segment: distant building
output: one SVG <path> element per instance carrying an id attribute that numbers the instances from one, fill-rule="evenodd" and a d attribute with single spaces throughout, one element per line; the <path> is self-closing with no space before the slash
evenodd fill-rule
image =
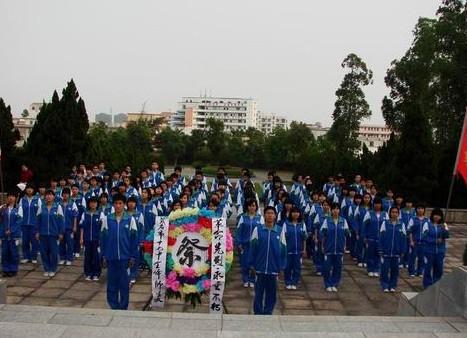
<path id="1" fill-rule="evenodd" d="M 321 123 L 320 122 L 316 122 L 311 124 L 306 124 L 306 125 L 310 130 L 315 138 L 316 139 L 324 135 L 328 132 L 330 128 L 328 127 L 323 127 Z"/>
<path id="2" fill-rule="evenodd" d="M 102 122 L 106 124 L 107 126 L 111 126 L 112 124 L 112 115 L 107 113 L 99 113 L 95 115 L 95 122 L 97 123 Z"/>
<path id="3" fill-rule="evenodd" d="M 22 147 L 27 140 L 36 121 L 36 117 L 28 117 L 22 118 L 24 117 L 17 118 L 19 117 L 13 117 L 13 122 L 14 128 L 18 130 L 20 134 L 20 140 L 18 140 L 16 144 L 18 147 Z"/>
<path id="4" fill-rule="evenodd" d="M 42 109 L 43 104 L 44 103 L 31 103 L 28 110 L 29 116 L 27 117 L 36 119 L 38 112 L 39 114 L 41 107 Z"/>
<path id="5" fill-rule="evenodd" d="M 206 119 L 213 118 L 220 120 L 224 123 L 224 127 L 226 131 L 239 130 L 244 130 L 250 127 L 256 128 L 257 120 L 257 105 L 255 100 L 251 98 L 235 98 L 204 96 L 197 97 L 183 97 L 179 103 L 177 111 L 172 115 L 170 124 L 172 128 L 183 129 L 185 133 L 190 134 L 193 129 L 206 129 Z"/>
<path id="6" fill-rule="evenodd" d="M 371 152 L 375 152 L 389 140 L 391 135 L 391 130 L 387 126 L 383 125 L 360 125 L 358 135 L 358 139 L 361 144 L 362 149 L 364 143 Z"/>
<path id="7" fill-rule="evenodd" d="M 256 128 L 261 131 L 267 134 L 271 133 L 276 127 L 287 129 L 289 126 L 288 120 L 285 117 L 277 115 L 273 113 L 266 113 L 258 112 L 257 117 L 257 119 Z"/>
<path id="8" fill-rule="evenodd" d="M 149 121 L 157 120 L 162 118 L 161 128 L 163 128 L 169 126 L 171 118 L 173 113 L 171 112 L 135 112 L 137 113 L 130 112 L 132 113 L 127 113 L 127 123 L 140 120 Z"/>
<path id="9" fill-rule="evenodd" d="M 113 115 L 112 114 L 104 113 L 97 113 L 95 117 L 95 122 L 97 123 L 101 122 L 105 123 L 108 127 L 124 127 L 127 121 L 127 116 L 125 113 L 121 113 Z"/>

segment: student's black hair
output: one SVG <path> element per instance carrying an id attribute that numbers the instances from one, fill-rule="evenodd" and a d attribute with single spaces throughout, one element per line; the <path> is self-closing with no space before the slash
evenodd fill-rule
<path id="1" fill-rule="evenodd" d="M 15 196 L 16 198 L 16 193 L 13 191 L 8 191 L 7 194 L 7 196 Z"/>
<path id="2" fill-rule="evenodd" d="M 395 194 L 394 200 L 395 199 L 400 198 L 404 199 L 403 195 L 399 193 Z"/>
<path id="3" fill-rule="evenodd" d="M 247 198 L 244 204 L 244 210 L 243 210 L 246 214 L 248 211 L 248 207 L 253 204 L 255 205 L 256 209 L 257 212 L 259 208 L 257 200 L 253 198 Z"/>
<path id="4" fill-rule="evenodd" d="M 179 177 L 179 175 L 175 173 L 173 173 L 170 175 L 170 179 L 173 180 L 173 178 L 174 178 L 178 179 Z"/>
<path id="5" fill-rule="evenodd" d="M 415 207 L 416 209 L 421 208 L 426 209 L 426 204 L 422 202 L 417 202 L 419 203 L 416 203 Z"/>
<path id="6" fill-rule="evenodd" d="M 340 212 L 340 207 L 339 203 L 335 202 L 332 202 L 330 206 L 332 207 L 330 208 L 331 210 L 338 209 L 339 209 Z"/>
<path id="7" fill-rule="evenodd" d="M 249 171 L 245 171 L 247 172 L 244 172 L 242 176 L 246 177 L 251 178 L 251 173 Z"/>
<path id="8" fill-rule="evenodd" d="M 38 184 L 38 188 L 46 188 L 47 186 L 47 184 L 43 182 L 41 182 Z"/>
<path id="9" fill-rule="evenodd" d="M 298 181 L 298 176 L 299 178 L 300 174 L 296 173 L 294 175 L 293 173 L 292 179 L 294 182 Z"/>
<path id="10" fill-rule="evenodd" d="M 147 187 L 149 188 L 143 188 L 142 191 L 146 191 L 148 194 L 149 199 L 153 198 L 152 197 L 152 193 L 151 188 Z"/>
<path id="11" fill-rule="evenodd" d="M 297 220 L 298 223 L 302 222 L 303 216 L 301 211 L 299 207 L 294 206 L 291 210 L 290 214 L 289 215 L 289 221 L 292 221 L 292 213 L 297 212 L 299 213 L 299 216 Z"/>
<path id="12" fill-rule="evenodd" d="M 114 203 L 118 201 L 123 201 L 121 202 L 126 203 L 126 197 L 122 194 L 118 193 L 113 196 L 112 200 Z"/>
<path id="13" fill-rule="evenodd" d="M 89 209 L 89 206 L 91 202 L 96 202 L 94 203 L 98 204 L 98 200 L 97 197 L 93 196 L 89 198 L 89 199 L 87 204 Z"/>
<path id="14" fill-rule="evenodd" d="M 61 195 L 66 194 L 70 195 L 71 193 L 70 188 L 66 187 L 64 188 L 63 188 L 61 192 L 63 194 Z"/>
<path id="15" fill-rule="evenodd" d="M 390 218 L 392 210 L 395 209 L 398 211 L 399 214 L 399 208 L 395 206 L 391 206 L 393 207 L 390 207 L 388 215 Z"/>
<path id="16" fill-rule="evenodd" d="M 47 189 L 45 193 L 45 195 L 46 195 L 50 194 L 55 195 L 55 192 L 51 189 Z"/>
<path id="17" fill-rule="evenodd" d="M 104 192 L 100 194 L 99 199 L 99 200 L 104 197 L 105 198 L 109 199 L 107 198 L 109 197 L 108 194 L 105 192 Z"/>
<path id="18" fill-rule="evenodd" d="M 71 185 L 71 188 L 75 188 L 75 187 L 79 189 L 79 185 L 75 183 Z"/>
<path id="19" fill-rule="evenodd" d="M 275 208 L 272 206 L 268 206 L 264 208 L 263 214 L 265 214 L 268 210 L 272 210 L 277 217 L 277 212 Z"/>
<path id="20" fill-rule="evenodd" d="M 128 204 L 130 202 L 135 202 L 133 203 L 137 204 L 137 198 L 135 196 L 131 196 L 127 199 L 126 203 Z"/>
<path id="21" fill-rule="evenodd" d="M 294 205 L 293 201 L 289 198 L 287 198 L 284 202 L 284 206 L 286 204 L 290 204 Z"/>
<path id="22" fill-rule="evenodd" d="M 25 190 L 30 188 L 34 190 L 35 190 L 35 188 L 33 184 L 32 183 L 28 183 L 25 188 Z"/>
<path id="23" fill-rule="evenodd" d="M 354 200 L 357 199 L 362 199 L 363 201 L 363 196 L 361 194 L 357 193 L 354 195 Z"/>
<path id="24" fill-rule="evenodd" d="M 323 205 L 325 203 L 329 205 L 330 208 L 332 204 L 333 203 L 330 199 L 326 198 L 323 202 Z"/>
<path id="25" fill-rule="evenodd" d="M 267 174 L 267 176 L 273 176 L 274 178 L 275 174 L 275 171 L 269 171 Z"/>
<path id="26" fill-rule="evenodd" d="M 227 186 L 227 180 L 223 179 L 219 179 L 221 180 L 218 180 L 218 186 L 223 185 Z"/>
<path id="27" fill-rule="evenodd" d="M 174 206 L 178 204 L 181 208 L 182 207 L 182 203 L 181 203 L 180 199 L 177 199 L 173 201 L 170 207 L 172 211 L 174 210 Z"/>
<path id="28" fill-rule="evenodd" d="M 375 199 L 373 201 L 373 205 L 376 204 L 381 204 L 382 206 L 382 199 L 379 197 L 375 197 Z M 366 196 L 366 193 L 365 194 Z"/>
<path id="29" fill-rule="evenodd" d="M 434 208 L 431 213 L 430 218 L 431 222 L 434 222 L 434 216 L 437 215 L 441 217 L 439 224 L 440 222 L 440 224 L 444 223 L 444 215 L 443 211 L 439 208 Z"/>
<path id="30" fill-rule="evenodd" d="M 318 194 L 320 196 L 324 196 L 322 195 L 326 196 L 326 195 L 323 191 L 319 191 Z"/>
<path id="31" fill-rule="evenodd" d="M 203 172 L 201 168 L 197 169 L 196 169 L 195 173 L 195 177 L 197 175 L 202 175 L 203 177 Z"/>
<path id="32" fill-rule="evenodd" d="M 182 167 L 180 166 L 176 166 L 175 168 L 174 166 L 174 171 L 178 171 L 182 172 Z"/>

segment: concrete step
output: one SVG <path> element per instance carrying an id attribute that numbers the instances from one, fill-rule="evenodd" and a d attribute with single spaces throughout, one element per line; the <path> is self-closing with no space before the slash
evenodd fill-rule
<path id="1" fill-rule="evenodd" d="M 0 337 L 68 337 L 113 337 L 152 337 L 156 336 L 185 337 L 317 337 L 325 336 L 340 337 L 391 337 L 395 336 L 408 337 L 467 337 L 467 321 L 459 317 L 446 318 L 440 317 L 392 317 L 336 316 L 260 316 L 238 315 L 221 315 L 132 311 L 117 311 L 98 309 L 90 309 L 47 307 L 20 305 L 0 305 Z"/>

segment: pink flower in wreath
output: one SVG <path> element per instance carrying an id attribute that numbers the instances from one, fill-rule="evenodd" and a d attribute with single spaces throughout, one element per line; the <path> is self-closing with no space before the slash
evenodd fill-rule
<path id="1" fill-rule="evenodd" d="M 167 288 L 168 288 L 176 292 L 180 290 L 180 283 L 177 279 L 177 276 L 175 271 L 171 271 L 167 276 L 166 283 Z"/>
<path id="2" fill-rule="evenodd" d="M 203 282 L 203 287 L 205 290 L 209 290 L 211 286 L 211 280 L 207 279 L 206 278 Z"/>
<path id="3" fill-rule="evenodd" d="M 196 273 L 194 269 L 190 267 L 184 267 L 182 271 L 182 275 L 185 277 L 190 278 L 194 278 L 196 275 Z"/>
<path id="4" fill-rule="evenodd" d="M 188 223 L 190 224 L 185 224 L 183 227 L 186 233 L 187 232 L 199 232 L 201 228 L 201 225 L 197 223 Z"/>
<path id="5" fill-rule="evenodd" d="M 175 230 L 176 226 L 172 224 L 169 224 L 169 231 L 171 231 Z"/>
<path id="6" fill-rule="evenodd" d="M 233 239 L 230 233 L 231 232 L 228 232 L 226 238 L 226 250 L 228 251 L 232 251 L 233 249 Z"/>

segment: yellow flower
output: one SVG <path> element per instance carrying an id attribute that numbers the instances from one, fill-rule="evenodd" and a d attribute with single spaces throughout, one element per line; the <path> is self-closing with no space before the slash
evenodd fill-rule
<path id="1" fill-rule="evenodd" d="M 207 274 L 208 271 L 210 267 L 208 264 L 204 263 L 197 269 L 196 274 L 198 277 L 203 275 Z"/>
<path id="2" fill-rule="evenodd" d="M 198 288 L 197 290 L 196 285 L 188 284 L 184 284 L 182 288 L 182 293 L 185 294 L 189 294 L 198 293 Z"/>
<path id="3" fill-rule="evenodd" d="M 212 231 L 209 229 L 203 227 L 200 231 L 200 233 L 207 241 L 209 244 L 212 240 Z"/>
<path id="4" fill-rule="evenodd" d="M 174 265 L 173 270 L 178 274 L 180 274 L 182 271 L 182 266 L 177 262 L 175 262 Z"/>
<path id="5" fill-rule="evenodd" d="M 226 257 L 226 262 L 230 262 L 229 263 L 233 262 L 233 251 L 229 252 L 227 252 Z"/>
<path id="6" fill-rule="evenodd" d="M 186 208 L 182 210 L 172 211 L 169 215 L 169 221 L 173 221 L 178 219 L 180 218 L 194 216 L 199 214 L 199 209 L 197 208 Z"/>

